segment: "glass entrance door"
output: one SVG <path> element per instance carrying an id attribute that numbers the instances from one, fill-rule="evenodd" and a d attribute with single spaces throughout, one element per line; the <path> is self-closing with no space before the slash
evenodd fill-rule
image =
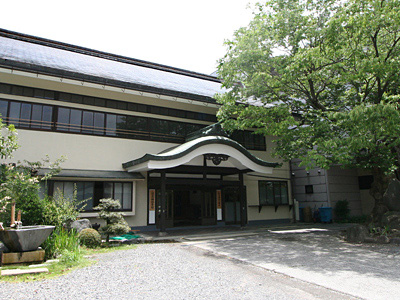
<path id="1" fill-rule="evenodd" d="M 215 225 L 217 221 L 216 218 L 216 193 L 215 189 L 210 189 L 206 187 L 192 186 L 168 186 L 166 192 L 166 228 L 188 226 L 211 225 Z M 160 227 L 161 211 L 161 193 L 160 189 L 157 189 L 156 196 L 156 208 L 157 206 L 156 223 L 158 229 Z"/>
<path id="2" fill-rule="evenodd" d="M 239 187 L 225 187 L 223 190 L 224 207 L 225 219 L 225 223 L 228 224 L 240 224 L 241 217 L 240 212 L 240 206 Z"/>

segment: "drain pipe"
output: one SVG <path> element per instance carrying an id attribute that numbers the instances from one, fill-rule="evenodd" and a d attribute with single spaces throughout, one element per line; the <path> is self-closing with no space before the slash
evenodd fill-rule
<path id="1" fill-rule="evenodd" d="M 289 177 L 291 189 L 291 196 L 293 205 L 292 214 L 292 223 L 297 223 L 296 216 L 296 203 L 295 205 L 296 200 L 294 196 L 294 180 L 292 174 L 293 174 L 292 167 L 292 162 L 290 159 L 289 164 L 289 169 L 290 173 Z"/>

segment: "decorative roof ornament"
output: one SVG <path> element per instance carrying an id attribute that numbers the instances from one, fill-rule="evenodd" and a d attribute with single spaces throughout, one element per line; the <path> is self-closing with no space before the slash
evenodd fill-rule
<path id="1" fill-rule="evenodd" d="M 219 122 L 210 125 L 194 132 L 187 135 L 186 138 L 186 142 L 189 141 L 202 137 L 207 136 L 218 136 L 229 137 L 229 136 L 226 131 L 222 128 L 221 122 Z"/>

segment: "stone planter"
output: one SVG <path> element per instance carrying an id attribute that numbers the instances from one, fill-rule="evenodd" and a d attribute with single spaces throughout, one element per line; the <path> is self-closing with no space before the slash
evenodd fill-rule
<path id="1" fill-rule="evenodd" d="M 35 226 L 23 226 L 18 229 L 14 229 L 8 228 L 4 230 L 0 231 L 0 239 L 8 249 L 12 252 L 16 252 L 33 251 L 38 249 L 38 248 L 54 230 L 55 226 L 43 225 L 37 225 Z"/>

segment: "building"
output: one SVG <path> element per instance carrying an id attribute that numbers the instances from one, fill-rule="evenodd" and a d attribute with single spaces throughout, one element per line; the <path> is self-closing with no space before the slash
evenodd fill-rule
<path id="1" fill-rule="evenodd" d="M 82 217 L 92 218 L 95 223 L 97 214 L 93 209 L 101 198 L 110 197 L 120 200 L 126 220 L 133 227 L 160 228 L 161 232 L 169 227 L 238 224 L 242 225 L 266 222 L 288 222 L 293 216 L 289 165 L 271 157 L 272 138 L 252 134 L 250 130 L 233 133 L 230 138 L 216 122 L 217 104 L 213 98 L 215 94 L 223 92 L 220 81 L 215 77 L 85 48 L 0 29 L 0 113 L 5 123 L 14 123 L 18 130 L 21 148 L 15 152 L 13 160 L 38 161 L 47 154 L 52 160 L 64 155 L 69 159 L 62 165 L 63 170 L 49 182 L 44 192 L 54 195 L 58 191 L 70 196 L 76 186 L 78 199 L 89 199 Z"/>
<path id="2" fill-rule="evenodd" d="M 355 169 L 344 169 L 338 166 L 333 167 L 328 170 L 317 168 L 312 169 L 307 171 L 304 167 L 299 166 L 300 160 L 296 159 L 291 161 L 292 174 L 293 196 L 295 200 L 299 202 L 299 208 L 309 207 L 314 210 L 323 207 L 330 207 L 334 208 L 337 202 L 343 200 L 347 200 L 348 202 L 351 216 L 355 216 L 370 215 L 376 202 L 370 194 L 370 190 L 373 180 L 373 176 L 365 170 Z"/>

